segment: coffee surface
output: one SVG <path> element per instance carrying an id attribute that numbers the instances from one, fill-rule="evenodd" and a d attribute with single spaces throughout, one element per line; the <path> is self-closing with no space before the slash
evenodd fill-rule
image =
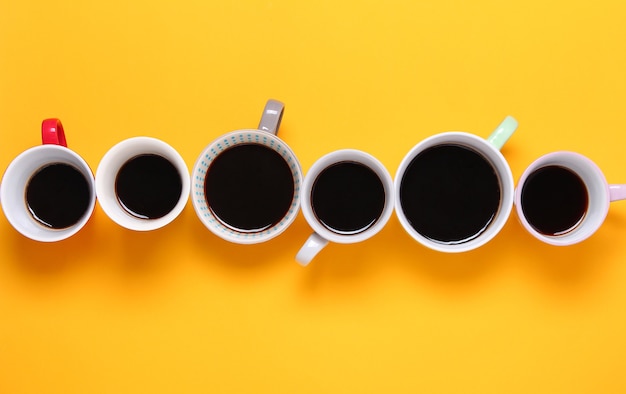
<path id="1" fill-rule="evenodd" d="M 182 179 L 177 169 L 167 158 L 154 154 L 145 154 L 130 158 L 120 169 L 115 180 L 115 187 L 118 200 L 124 209 L 133 216 L 144 219 L 155 219 L 163 217 L 173 210 L 179 201 L 182 190 Z"/>
<path id="2" fill-rule="evenodd" d="M 76 224 L 86 213 L 89 206 L 91 192 L 89 182 L 78 169 L 70 165 L 62 163 L 58 163 L 44 166 L 34 174 L 29 181 L 26 188 L 26 202 L 29 210 L 34 219 L 44 226 L 55 229 L 64 229 Z"/>
<path id="3" fill-rule="evenodd" d="M 328 229 L 339 234 L 354 234 L 364 231 L 374 225 L 382 214 L 385 204 L 385 193 L 383 183 L 375 172 L 367 166 L 356 162 L 346 161 L 329 166 L 320 173 L 314 183 L 311 194 L 311 200 L 314 212 L 319 221 Z"/>
<path id="4" fill-rule="evenodd" d="M 528 176 L 522 190 L 521 197 L 522 209 L 529 224 L 537 231 L 546 235 L 559 235 L 571 231 L 584 217 L 588 208 L 588 192 L 582 179 L 575 173 L 565 167 L 553 165 L 538 169 Z"/>
<path id="5" fill-rule="evenodd" d="M 492 165 L 483 155 L 468 147 L 454 144 L 444 144 L 429 148 L 418 154 L 409 164 L 401 180 L 400 199 L 405 216 L 412 227 L 423 236 L 433 241 L 445 244 L 459 244 L 477 237 L 487 229 L 499 210 L 501 195 L 500 181 Z"/>
<path id="6" fill-rule="evenodd" d="M 292 173 L 286 160 L 275 150 L 260 144 L 238 144 L 220 153 L 210 164 L 205 179 L 204 190 L 209 207 L 217 219 L 224 225 L 234 230 L 242 232 L 261 232 L 277 224 L 285 217 L 291 206 L 294 195 L 294 182 Z"/>

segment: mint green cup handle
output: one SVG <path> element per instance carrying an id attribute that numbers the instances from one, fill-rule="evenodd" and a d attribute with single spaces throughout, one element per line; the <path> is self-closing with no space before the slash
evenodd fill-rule
<path id="1" fill-rule="evenodd" d="M 276 135 L 280 126 L 284 109 L 284 104 L 278 100 L 269 99 L 266 104 L 259 124 L 258 129 Z"/>
<path id="2" fill-rule="evenodd" d="M 501 150 L 503 146 L 509 139 L 518 127 L 518 123 L 517 120 L 510 116 L 507 116 L 499 125 L 489 136 L 487 139 L 488 142 L 494 146 L 497 150 Z"/>

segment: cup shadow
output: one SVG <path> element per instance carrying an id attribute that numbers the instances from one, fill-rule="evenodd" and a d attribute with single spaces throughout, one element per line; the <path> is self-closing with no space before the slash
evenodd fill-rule
<path id="1" fill-rule="evenodd" d="M 305 267 L 301 267 L 304 271 L 304 287 L 311 291 L 315 291 L 327 285 L 337 284 L 346 286 L 358 282 L 366 281 L 377 276 L 384 268 L 386 261 L 382 261 L 371 253 L 373 249 L 378 250 L 384 246 L 385 242 L 384 228 L 380 233 L 369 239 L 360 243 L 352 244 L 340 244 L 330 243 Z M 313 231 L 309 229 L 308 233 L 303 236 L 298 245 L 302 245 Z"/>
<path id="2" fill-rule="evenodd" d="M 210 267 L 238 275 L 256 276 L 269 269 L 275 269 L 284 265 L 286 261 L 295 261 L 299 239 L 307 226 L 301 214 L 297 216 L 293 223 L 282 233 L 273 239 L 257 244 L 238 244 L 227 241 L 214 234 L 203 225 L 192 210 L 186 221 L 190 239 L 196 250 L 200 250 L 200 256 Z"/>
<path id="3" fill-rule="evenodd" d="M 494 246 L 489 249 L 481 248 L 477 250 L 460 254 L 450 254 L 433 251 L 417 243 L 405 232 L 396 216 L 393 215 L 383 230 L 375 236 L 359 244 L 339 245 L 330 244 L 308 265 L 303 287 L 307 293 L 316 293 L 327 287 L 348 286 L 371 282 L 376 278 L 386 274 L 399 275 L 409 272 L 408 278 L 415 281 L 417 286 L 427 285 L 440 288 L 461 290 L 469 288 L 481 282 L 501 264 L 500 260 L 493 258 Z"/>
<path id="4" fill-rule="evenodd" d="M 97 236 L 94 231 L 95 225 L 93 216 L 82 229 L 70 238 L 57 242 L 40 242 L 32 240 L 20 234 L 8 225 L 4 244 L 9 246 L 7 251 L 10 256 L 9 260 L 16 272 L 26 277 L 38 279 L 57 278 L 85 268 L 90 264 L 90 257 L 98 241 Z"/>
<path id="5" fill-rule="evenodd" d="M 136 231 L 123 228 L 105 217 L 109 222 L 107 227 L 101 227 L 100 240 L 101 255 L 100 259 L 118 276 L 134 279 L 145 278 L 158 275 L 170 270 L 179 262 L 174 256 L 173 249 L 177 246 L 173 243 L 169 242 L 170 234 L 181 231 L 181 214 L 178 218 L 171 222 L 166 227 L 149 231 Z"/>
<path id="6" fill-rule="evenodd" d="M 413 271 L 419 277 L 434 286 L 459 290 L 473 287 L 483 282 L 501 268 L 505 261 L 502 257 L 506 247 L 501 240 L 502 232 L 506 231 L 507 224 L 497 236 L 486 244 L 474 250 L 461 253 L 446 253 L 435 251 L 421 245 L 407 234 L 397 220 L 398 238 L 403 237 L 405 246 L 399 249 L 399 260 L 405 270 Z"/>
<path id="7" fill-rule="evenodd" d="M 509 238 L 519 240 L 514 249 L 523 268 L 529 270 L 533 276 L 541 281 L 551 288 L 563 291 L 580 291 L 591 286 L 604 276 L 609 274 L 612 265 L 617 263 L 618 258 L 614 257 L 618 251 L 616 247 L 622 243 L 621 231 L 626 230 L 626 217 L 609 214 L 601 228 L 589 238 L 577 244 L 569 246 L 555 246 L 546 244 L 536 239 L 526 232 L 518 222 L 514 235 L 509 234 Z M 517 216 L 515 211 L 511 217 L 517 222 Z"/>

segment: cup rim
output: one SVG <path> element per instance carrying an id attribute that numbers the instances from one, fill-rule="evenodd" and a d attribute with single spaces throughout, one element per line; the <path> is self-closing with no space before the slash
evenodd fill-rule
<path id="1" fill-rule="evenodd" d="M 545 243 L 556 246 L 567 246 L 576 244 L 585 240 L 594 234 L 602 224 L 607 216 L 610 204 L 610 194 L 609 185 L 604 174 L 598 165 L 587 157 L 577 152 L 562 150 L 547 153 L 537 158 L 527 166 L 518 181 L 515 191 L 515 198 L 514 202 L 518 220 L 530 235 Z M 598 204 L 601 204 L 601 211 L 597 216 L 594 224 L 583 232 L 576 231 L 581 228 L 581 226 L 564 234 L 555 236 L 542 234 L 533 228 L 526 218 L 521 201 L 521 197 L 524 184 L 530 175 L 540 169 L 552 165 L 564 167 L 575 173 L 582 179 L 589 195 L 589 186 L 585 177 L 576 169 L 567 164 L 563 164 L 564 157 L 567 160 L 574 160 L 591 171 L 594 178 L 602 185 L 601 189 L 604 195 L 596 197 Z M 589 196 L 589 204 L 591 204 L 591 194 Z"/>
<path id="2" fill-rule="evenodd" d="M 411 148 L 402 160 L 398 168 L 394 179 L 395 189 L 395 207 L 396 215 L 406 232 L 415 240 L 424 246 L 436 251 L 450 253 L 459 253 L 474 250 L 486 244 L 498 235 L 508 220 L 513 207 L 514 195 L 514 181 L 511 169 L 506 159 L 499 150 L 486 139 L 467 132 L 459 131 L 449 131 L 433 135 L 419 142 Z M 469 241 L 457 244 L 446 244 L 434 241 L 422 235 L 412 227 L 405 216 L 400 197 L 400 190 L 403 177 L 409 165 L 414 158 L 425 149 L 444 144 L 455 144 L 467 146 L 483 156 L 492 166 L 496 172 L 500 181 L 501 193 L 500 205 L 495 218 L 489 225 L 486 231 Z"/>
<path id="3" fill-rule="evenodd" d="M 41 242 L 57 242 L 69 238 L 81 230 L 91 218 L 95 209 L 96 199 L 95 182 L 93 172 L 87 162 L 77 153 L 71 149 L 64 146 L 52 144 L 42 144 L 30 148 L 17 155 L 6 168 L 0 186 L 0 199 L 5 216 L 14 229 L 27 238 Z M 22 162 L 32 155 L 44 150 L 55 151 L 60 154 L 71 156 L 80 166 L 79 170 L 86 178 L 90 187 L 90 198 L 88 206 L 84 214 L 74 225 L 61 229 L 48 229 L 38 223 L 31 217 L 31 224 L 42 231 L 36 232 L 30 231 L 22 225 L 20 218 L 26 216 L 25 210 L 8 209 L 6 202 L 19 199 L 12 197 L 11 193 L 20 193 L 22 201 L 27 184 L 36 171 L 48 165 L 61 162 L 77 167 L 74 163 L 68 161 L 52 160 L 46 159 L 27 175 L 22 187 L 9 187 L 4 182 L 11 181 L 18 176 L 17 172 L 22 166 Z"/>
<path id="4" fill-rule="evenodd" d="M 108 150 L 101 159 L 96 171 L 95 186 L 99 204 L 108 217 L 122 227 L 136 231 L 149 231 L 161 228 L 173 221 L 180 215 L 187 203 L 190 188 L 189 173 L 186 163 L 178 151 L 166 142 L 156 138 L 144 136 L 136 136 L 119 141 Z M 115 194 L 115 178 L 121 167 L 132 158 L 145 154 L 155 154 L 163 156 L 175 166 L 179 172 L 182 184 L 179 200 L 172 210 L 164 216 L 156 219 L 143 219 L 132 216 L 122 208 Z"/>
<path id="5" fill-rule="evenodd" d="M 213 140 L 203 148 L 192 167 L 191 178 L 190 196 L 196 215 L 205 227 L 219 237 L 227 241 L 240 244 L 255 244 L 268 241 L 283 233 L 294 221 L 300 208 L 301 195 L 300 191 L 303 179 L 301 166 L 293 150 L 279 137 L 269 132 L 257 129 L 238 129 L 221 135 Z M 294 195 L 288 212 L 279 223 L 261 232 L 240 232 L 230 227 L 223 225 L 219 219 L 215 217 L 209 208 L 204 195 L 204 179 L 206 175 L 211 161 L 221 152 L 233 146 L 245 143 L 258 144 L 270 147 L 281 154 L 290 167 L 294 181 Z M 268 146 L 264 143 L 269 141 Z"/>
<path id="6" fill-rule="evenodd" d="M 372 237 L 382 230 L 390 218 L 394 209 L 394 189 L 393 180 L 389 172 L 380 160 L 368 153 L 360 150 L 352 149 L 341 149 L 326 154 L 315 161 L 305 176 L 302 188 L 302 200 L 301 205 L 303 214 L 307 222 L 316 233 L 323 238 L 331 242 L 347 244 L 360 242 L 368 239 Z M 334 232 L 321 224 L 314 213 L 310 197 L 314 183 L 321 172 L 332 165 L 347 161 L 352 161 L 363 165 L 374 171 L 379 178 L 385 191 L 385 204 L 382 213 L 373 226 L 355 234 L 341 234 Z"/>

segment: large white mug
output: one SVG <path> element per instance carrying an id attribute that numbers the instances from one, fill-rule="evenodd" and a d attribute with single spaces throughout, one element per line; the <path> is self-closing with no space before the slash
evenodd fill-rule
<path id="1" fill-rule="evenodd" d="M 163 227 L 177 218 L 184 208 L 189 198 L 189 173 L 184 159 L 172 146 L 161 140 L 149 137 L 134 137 L 122 141 L 110 148 L 102 158 L 96 172 L 96 188 L 99 204 L 108 217 L 121 226 L 134 231 L 149 231 Z"/>
<path id="2" fill-rule="evenodd" d="M 204 148 L 194 165 L 191 178 L 191 197 L 193 206 L 200 221 L 213 233 L 223 239 L 234 243 L 245 244 L 253 244 L 267 241 L 277 236 L 287 229 L 296 218 L 300 204 L 300 191 L 302 179 L 301 168 L 295 155 L 288 145 L 276 136 L 280 125 L 284 109 L 283 103 L 275 100 L 268 100 L 264 109 L 258 129 L 246 129 L 233 131 L 219 137 Z"/>
<path id="3" fill-rule="evenodd" d="M 18 155 L 9 165 L 4 174 L 0 188 L 0 197 L 5 215 L 10 223 L 19 233 L 33 240 L 44 242 L 54 242 L 68 238 L 78 232 L 88 221 L 94 209 L 96 198 L 93 173 L 83 158 L 73 151 L 67 148 L 66 138 L 62 124 L 59 119 L 47 119 L 42 122 L 42 145 L 31 148 Z"/>
<path id="4" fill-rule="evenodd" d="M 402 225 L 408 234 L 421 244 L 434 250 L 452 253 L 470 251 L 483 245 L 495 237 L 507 221 L 513 205 L 514 183 L 510 168 L 500 149 L 517 128 L 517 121 L 509 115 L 486 139 L 464 132 L 448 132 L 437 134 L 426 139 L 414 146 L 401 162 L 395 177 L 396 213 Z"/>
<path id="5" fill-rule="evenodd" d="M 303 183 L 301 208 L 305 218 L 314 231 L 298 252 L 296 260 L 305 267 L 330 241 L 344 244 L 362 242 L 378 233 L 388 221 L 393 211 L 394 197 L 393 179 L 382 163 L 370 154 L 358 150 L 344 149 L 327 154 L 316 161 L 306 175 Z"/>

